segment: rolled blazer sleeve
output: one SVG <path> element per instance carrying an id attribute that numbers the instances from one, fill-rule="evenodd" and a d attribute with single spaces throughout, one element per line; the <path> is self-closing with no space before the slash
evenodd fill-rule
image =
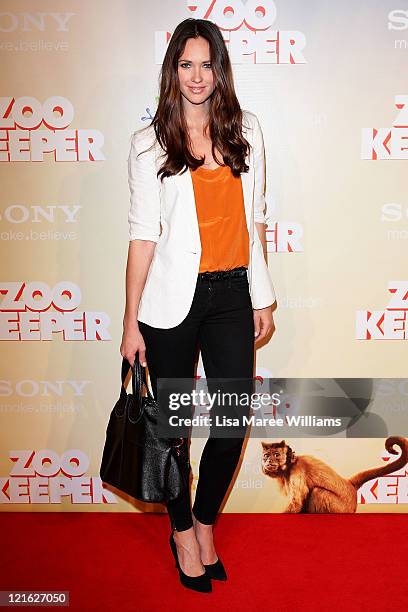
<path id="1" fill-rule="evenodd" d="M 254 114 L 253 152 L 255 180 L 254 191 L 254 221 L 257 223 L 267 223 L 269 216 L 265 211 L 266 207 L 265 192 L 265 155 L 263 135 L 258 118 Z"/>
<path id="2" fill-rule="evenodd" d="M 149 145 L 141 144 L 138 139 L 138 134 L 136 131 L 132 136 L 131 145 L 128 160 L 128 180 L 130 192 L 130 207 L 128 215 L 129 231 L 129 240 L 139 239 L 157 242 L 160 235 L 160 189 L 156 173 L 157 172 L 152 151 L 144 152 Z"/>

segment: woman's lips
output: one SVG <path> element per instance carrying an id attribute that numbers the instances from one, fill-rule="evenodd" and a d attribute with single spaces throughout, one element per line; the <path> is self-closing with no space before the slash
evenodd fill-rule
<path id="1" fill-rule="evenodd" d="M 197 88 L 191 87 L 188 88 L 194 93 L 201 93 L 204 89 L 204 87 Z"/>

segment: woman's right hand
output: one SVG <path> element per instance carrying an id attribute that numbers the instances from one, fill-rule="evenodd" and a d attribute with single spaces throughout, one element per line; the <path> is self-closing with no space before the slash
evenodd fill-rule
<path id="1" fill-rule="evenodd" d="M 131 366 L 134 365 L 136 353 L 138 352 L 140 364 L 144 367 L 146 363 L 145 353 L 146 349 L 143 337 L 137 324 L 125 325 L 123 332 L 120 350 L 121 355 L 128 360 Z"/>

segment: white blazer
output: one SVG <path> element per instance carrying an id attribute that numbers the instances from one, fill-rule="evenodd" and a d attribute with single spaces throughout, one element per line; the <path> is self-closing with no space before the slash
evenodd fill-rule
<path id="1" fill-rule="evenodd" d="M 195 290 L 201 255 L 201 245 L 192 179 L 189 170 L 164 179 L 162 184 L 156 173 L 164 160 L 159 158 L 163 151 L 155 139 L 154 129 L 151 125 L 133 132 L 128 160 L 128 178 L 130 191 L 129 230 L 129 240 L 137 239 L 155 241 L 156 246 L 139 304 L 137 319 L 151 326 L 168 329 L 181 323 L 187 315 L 191 306 Z M 252 147 L 246 158 L 249 169 L 248 173 L 241 173 L 245 211 L 250 246 L 248 276 L 251 300 L 253 309 L 260 309 L 275 303 L 275 291 L 263 253 L 262 245 L 254 223 L 266 221 L 264 192 L 265 176 L 264 144 L 261 128 L 256 115 L 249 111 L 243 110 L 243 134 Z M 148 153 L 138 154 L 148 148 L 155 141 L 155 145 Z"/>

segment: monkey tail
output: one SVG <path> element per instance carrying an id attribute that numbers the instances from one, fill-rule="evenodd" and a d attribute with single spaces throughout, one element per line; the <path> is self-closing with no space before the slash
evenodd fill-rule
<path id="1" fill-rule="evenodd" d="M 391 436 L 386 439 L 385 443 L 385 447 L 388 452 L 392 454 L 397 454 L 396 450 L 392 446 L 397 445 L 401 450 L 401 454 L 398 459 L 381 467 L 369 469 L 356 474 L 351 478 L 349 480 L 354 487 L 358 490 L 364 483 L 372 479 L 383 476 L 398 470 L 405 466 L 408 461 L 408 439 L 400 436 Z"/>

